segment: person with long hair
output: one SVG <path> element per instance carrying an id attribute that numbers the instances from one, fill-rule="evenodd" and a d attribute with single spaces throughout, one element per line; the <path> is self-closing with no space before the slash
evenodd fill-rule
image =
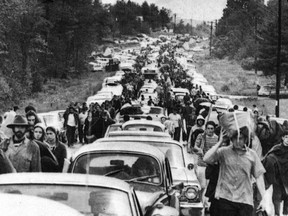
<path id="1" fill-rule="evenodd" d="M 45 141 L 46 135 L 45 127 L 43 124 L 39 123 L 34 126 L 34 127 L 32 140 L 36 143 L 38 144 L 40 150 L 41 162 L 42 172 L 55 172 L 55 169 L 56 171 L 59 164 L 58 165 L 58 160 L 49 148 L 49 144 Z"/>
<path id="2" fill-rule="evenodd" d="M 55 170 L 55 172 L 62 172 L 64 165 L 65 159 L 67 159 L 67 151 L 66 147 L 63 143 L 59 141 L 58 136 L 57 130 L 54 127 L 50 126 L 46 128 L 46 140 L 49 145 L 49 148 L 53 154 L 54 154 L 58 161 L 58 165 Z"/>

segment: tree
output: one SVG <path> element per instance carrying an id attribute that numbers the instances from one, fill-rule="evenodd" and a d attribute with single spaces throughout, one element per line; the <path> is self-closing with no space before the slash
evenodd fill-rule
<path id="1" fill-rule="evenodd" d="M 262 32 L 262 38 L 259 45 L 259 59 L 256 64 L 257 69 L 262 70 L 265 75 L 271 75 L 276 73 L 277 53 L 278 39 L 277 41 L 278 35 L 278 29 L 277 22 L 278 0 L 273 0 L 268 3 L 267 15 L 266 20 L 266 28 Z M 285 86 L 288 82 L 288 29 L 287 31 L 288 23 L 288 3 L 284 1 L 282 7 L 282 38 L 281 61 L 281 74 L 285 76 L 285 82 L 284 80 Z"/>

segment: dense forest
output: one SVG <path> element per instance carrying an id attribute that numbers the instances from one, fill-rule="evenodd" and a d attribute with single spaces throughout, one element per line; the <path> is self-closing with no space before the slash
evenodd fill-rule
<path id="1" fill-rule="evenodd" d="M 170 11 L 164 8 L 159 9 L 154 3 L 149 5 L 146 1 L 141 5 L 128 1 L 120 0 L 114 5 L 104 5 L 98 0 L 4 0 L 0 2 L 0 101 L 4 102 L 16 101 L 31 93 L 41 91 L 43 85 L 50 77 L 63 78 L 80 75 L 85 69 L 85 64 L 88 56 L 102 42 L 103 38 L 108 38 L 119 37 L 122 35 L 129 35 L 141 32 L 145 33 L 165 27 L 169 28 L 170 20 Z"/>
<path id="2" fill-rule="evenodd" d="M 223 12 L 223 16 L 218 22 L 213 43 L 214 45 L 214 56 L 221 58 L 227 57 L 241 61 L 244 68 L 261 70 L 266 75 L 276 74 L 278 23 L 278 0 L 270 0 L 266 6 L 263 0 L 228 0 L 226 7 Z M 281 56 L 281 71 L 284 76 L 285 74 L 285 85 L 288 81 L 288 1 L 282 1 L 281 9 L 282 13 L 281 19 L 282 21 L 282 43 Z"/>

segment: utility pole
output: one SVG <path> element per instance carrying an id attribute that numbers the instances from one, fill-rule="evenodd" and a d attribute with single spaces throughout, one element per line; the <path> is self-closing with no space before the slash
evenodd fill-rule
<path id="1" fill-rule="evenodd" d="M 210 57 L 212 56 L 212 46 L 213 32 L 213 21 L 211 21 L 210 32 L 210 42 L 209 47 L 210 45 L 209 49 Z"/>
<path id="2" fill-rule="evenodd" d="M 176 24 L 176 12 L 174 15 L 174 32 L 175 34 Z"/>
<path id="3" fill-rule="evenodd" d="M 217 36 L 218 24 L 218 20 L 216 18 L 215 23 L 215 33 Z"/>
<path id="4" fill-rule="evenodd" d="M 193 28 L 192 23 L 192 19 L 190 19 L 191 25 L 191 37 L 193 34 Z"/>
<path id="5" fill-rule="evenodd" d="M 281 62 L 281 26 L 281 17 L 282 15 L 281 10 L 282 6 L 282 2 L 281 0 L 277 0 L 279 1 L 278 4 L 278 41 L 277 58 L 277 66 L 276 83 L 276 107 L 275 111 L 276 113 L 276 117 L 279 117 L 280 103 L 279 96 L 281 84 L 280 80 L 281 78 L 281 72 L 280 68 Z"/>
<path id="6" fill-rule="evenodd" d="M 257 33 L 258 30 L 256 29 L 258 28 L 257 15 L 253 18 L 255 18 L 255 27 L 254 32 L 255 30 L 254 35 L 254 37 L 256 49 L 254 55 L 254 63 L 255 65 L 257 61 L 258 49 Z M 257 76 L 257 67 L 255 67 L 255 73 Z"/>

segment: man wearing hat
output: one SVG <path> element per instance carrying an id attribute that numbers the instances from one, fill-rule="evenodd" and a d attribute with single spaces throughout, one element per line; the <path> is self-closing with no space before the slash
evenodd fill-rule
<path id="1" fill-rule="evenodd" d="M 38 146 L 35 142 L 30 140 L 26 138 L 25 134 L 29 126 L 26 118 L 20 115 L 16 115 L 12 124 L 7 125 L 7 127 L 12 129 L 13 133 L 12 138 L 6 139 L 0 143 L 0 147 L 5 153 L 12 163 L 17 172 L 41 172 L 41 166 L 40 151 Z"/>

